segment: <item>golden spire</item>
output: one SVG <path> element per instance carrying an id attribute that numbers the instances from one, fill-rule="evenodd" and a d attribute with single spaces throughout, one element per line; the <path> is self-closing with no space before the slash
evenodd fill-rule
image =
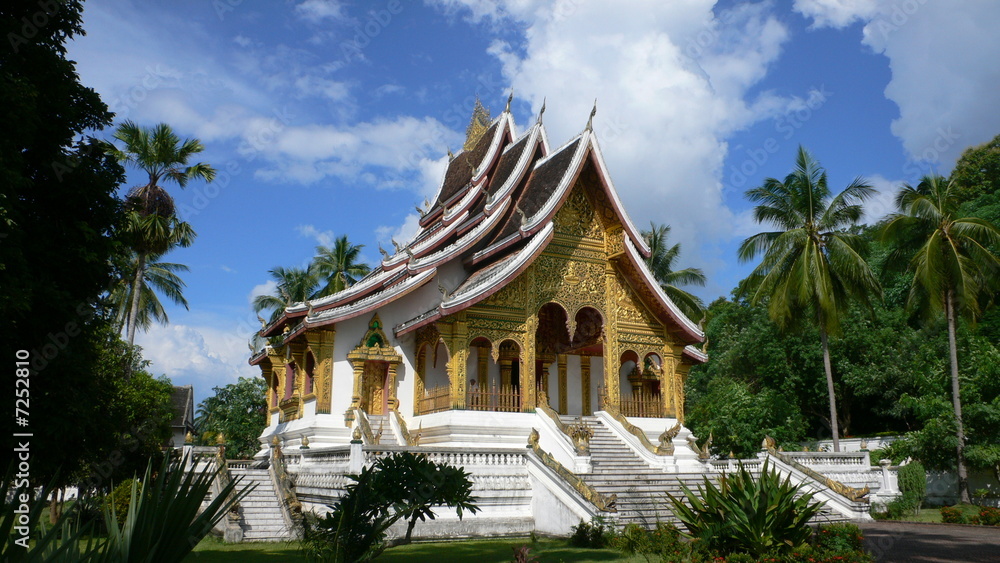
<path id="1" fill-rule="evenodd" d="M 477 95 L 470 123 L 467 129 L 467 137 L 462 149 L 467 151 L 473 149 L 484 133 L 488 130 L 491 120 L 489 110 L 484 107 Z"/>

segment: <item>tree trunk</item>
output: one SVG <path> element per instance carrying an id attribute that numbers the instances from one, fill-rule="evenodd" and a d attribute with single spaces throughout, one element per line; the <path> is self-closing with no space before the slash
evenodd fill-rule
<path id="1" fill-rule="evenodd" d="M 946 293 L 945 306 L 948 329 L 953 404 L 955 416 L 957 447 L 957 469 L 959 484 L 959 498 L 961 503 L 971 504 L 971 500 L 968 488 L 968 476 L 964 456 L 964 445 L 965 439 L 962 415 L 956 339 L 956 327 L 954 293 L 953 289 L 949 288 Z"/>
<path id="2" fill-rule="evenodd" d="M 144 268 L 146 261 L 146 254 L 140 253 L 138 258 L 136 275 L 133 281 L 130 310 L 128 320 L 128 342 L 130 345 L 134 344 L 134 339 L 136 328 L 141 290 L 143 281 Z"/>
<path id="3" fill-rule="evenodd" d="M 417 520 L 417 516 L 413 516 L 408 522 L 408 527 L 404 539 L 401 544 L 402 545 L 410 544 L 411 540 L 412 532 L 415 526 Z"/>
<path id="4" fill-rule="evenodd" d="M 833 442 L 834 452 L 840 452 L 839 441 L 839 427 L 837 415 L 835 391 L 834 386 L 829 349 L 828 336 L 826 330 L 821 321 L 819 329 L 821 338 L 823 353 L 823 359 L 828 390 L 830 413 L 830 419 Z"/>

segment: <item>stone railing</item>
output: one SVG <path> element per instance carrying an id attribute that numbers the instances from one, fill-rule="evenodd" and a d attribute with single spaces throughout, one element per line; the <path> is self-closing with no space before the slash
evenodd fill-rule
<path id="1" fill-rule="evenodd" d="M 661 445 L 653 445 L 643 430 L 632 424 L 617 410 L 609 405 L 603 410 L 626 431 L 635 436 L 644 447 L 651 453 L 658 456 L 668 456 L 674 453 L 672 438 L 665 441 L 661 440 Z M 666 434 L 670 433 L 672 429 L 665 431 Z M 680 430 L 679 425 L 675 429 Z"/>
<path id="2" fill-rule="evenodd" d="M 834 453 L 830 452 L 789 452 L 780 452 L 802 465 L 814 468 L 819 467 L 830 468 L 834 471 L 849 471 L 854 470 L 866 472 L 871 468 L 868 451 Z"/>
<path id="3" fill-rule="evenodd" d="M 559 431 L 558 435 L 568 438 L 561 443 L 575 456 L 590 456 L 590 441 L 593 436 L 593 431 L 582 419 L 577 423 L 567 426 L 550 406 L 544 403 L 540 403 L 536 408 L 536 412 L 540 412 L 545 415 L 552 423 L 555 428 Z"/>
<path id="4" fill-rule="evenodd" d="M 415 434 L 411 435 L 404 419 L 397 409 L 393 408 L 390 412 L 403 439 L 403 441 L 407 446 L 414 447 L 418 446 L 422 433 L 419 429 Z"/>
<path id="5" fill-rule="evenodd" d="M 540 460 L 540 462 L 573 488 L 585 499 L 592 504 L 599 510 L 605 512 L 617 512 L 616 504 L 617 496 L 613 494 L 607 498 L 561 464 L 539 446 L 539 435 L 537 429 L 532 429 L 528 442 L 527 449 Z"/>
<path id="6" fill-rule="evenodd" d="M 268 471 L 280 500 L 279 504 L 283 518 L 292 538 L 296 539 L 301 537 L 303 525 L 302 505 L 296 496 L 294 479 L 287 469 L 285 457 L 282 450 L 279 438 L 276 435 L 272 443 L 271 462 Z"/>
<path id="7" fill-rule="evenodd" d="M 871 490 L 866 486 L 861 489 L 856 489 L 826 476 L 800 463 L 790 456 L 785 452 L 780 452 L 769 446 L 766 450 L 767 455 L 777 459 L 791 466 L 805 474 L 811 478 L 823 484 L 831 490 L 844 498 L 853 502 L 868 502 L 867 496 Z"/>
<path id="8" fill-rule="evenodd" d="M 378 443 L 370 425 L 367 415 L 363 409 L 357 408 L 353 408 L 348 411 L 353 413 L 356 424 L 356 429 L 360 429 L 362 438 L 363 438 L 365 444 L 373 445 Z"/>

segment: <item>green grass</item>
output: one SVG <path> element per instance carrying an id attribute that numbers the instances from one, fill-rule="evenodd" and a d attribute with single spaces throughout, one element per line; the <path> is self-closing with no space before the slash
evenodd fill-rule
<path id="1" fill-rule="evenodd" d="M 611 549 L 587 549 L 570 547 L 565 539 L 542 539 L 533 544 L 527 538 L 498 540 L 472 540 L 448 542 L 419 543 L 391 548 L 385 551 L 377 560 L 381 562 L 430 563 L 456 562 L 485 563 L 505 563 L 511 561 L 514 547 L 528 544 L 541 563 L 575 562 L 582 563 L 625 562 L 632 560 Z M 205 538 L 185 561 L 212 563 L 217 562 L 250 563 L 287 561 L 291 562 L 306 561 L 300 550 L 298 542 L 225 544 L 216 538 Z"/>
<path id="2" fill-rule="evenodd" d="M 931 508 L 923 508 L 916 513 L 894 521 L 909 522 L 936 523 L 942 523 L 942 519 L 939 506 Z M 979 514 L 979 506 L 973 505 L 956 505 L 956 507 L 961 508 L 969 518 Z"/>

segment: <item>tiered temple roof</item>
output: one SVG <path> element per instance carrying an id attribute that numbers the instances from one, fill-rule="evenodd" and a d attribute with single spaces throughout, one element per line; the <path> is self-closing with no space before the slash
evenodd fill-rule
<path id="1" fill-rule="evenodd" d="M 329 325 L 371 312 L 432 281 L 443 264 L 459 261 L 466 278 L 451 289 L 439 285 L 440 293 L 423 313 L 392 328 L 397 337 L 471 306 L 497 292 L 527 268 L 553 238 L 553 220 L 582 173 L 596 175 L 606 200 L 621 226 L 622 251 L 612 259 L 652 311 L 679 341 L 688 345 L 684 353 L 688 362 L 701 363 L 707 358 L 691 345 L 703 341 L 703 333 L 664 293 L 643 262 L 650 250 L 625 212 L 610 177 L 598 143 L 590 126 L 556 150 L 550 150 L 542 118 L 518 136 L 509 108 L 492 121 L 484 133 L 451 159 L 436 197 L 422 213 L 418 231 L 406 246 L 397 246 L 395 254 L 384 253 L 384 258 L 365 279 L 337 294 L 289 306 L 277 320 L 262 329 L 261 334 L 269 338 L 283 334 L 286 341 L 311 328 Z"/>

